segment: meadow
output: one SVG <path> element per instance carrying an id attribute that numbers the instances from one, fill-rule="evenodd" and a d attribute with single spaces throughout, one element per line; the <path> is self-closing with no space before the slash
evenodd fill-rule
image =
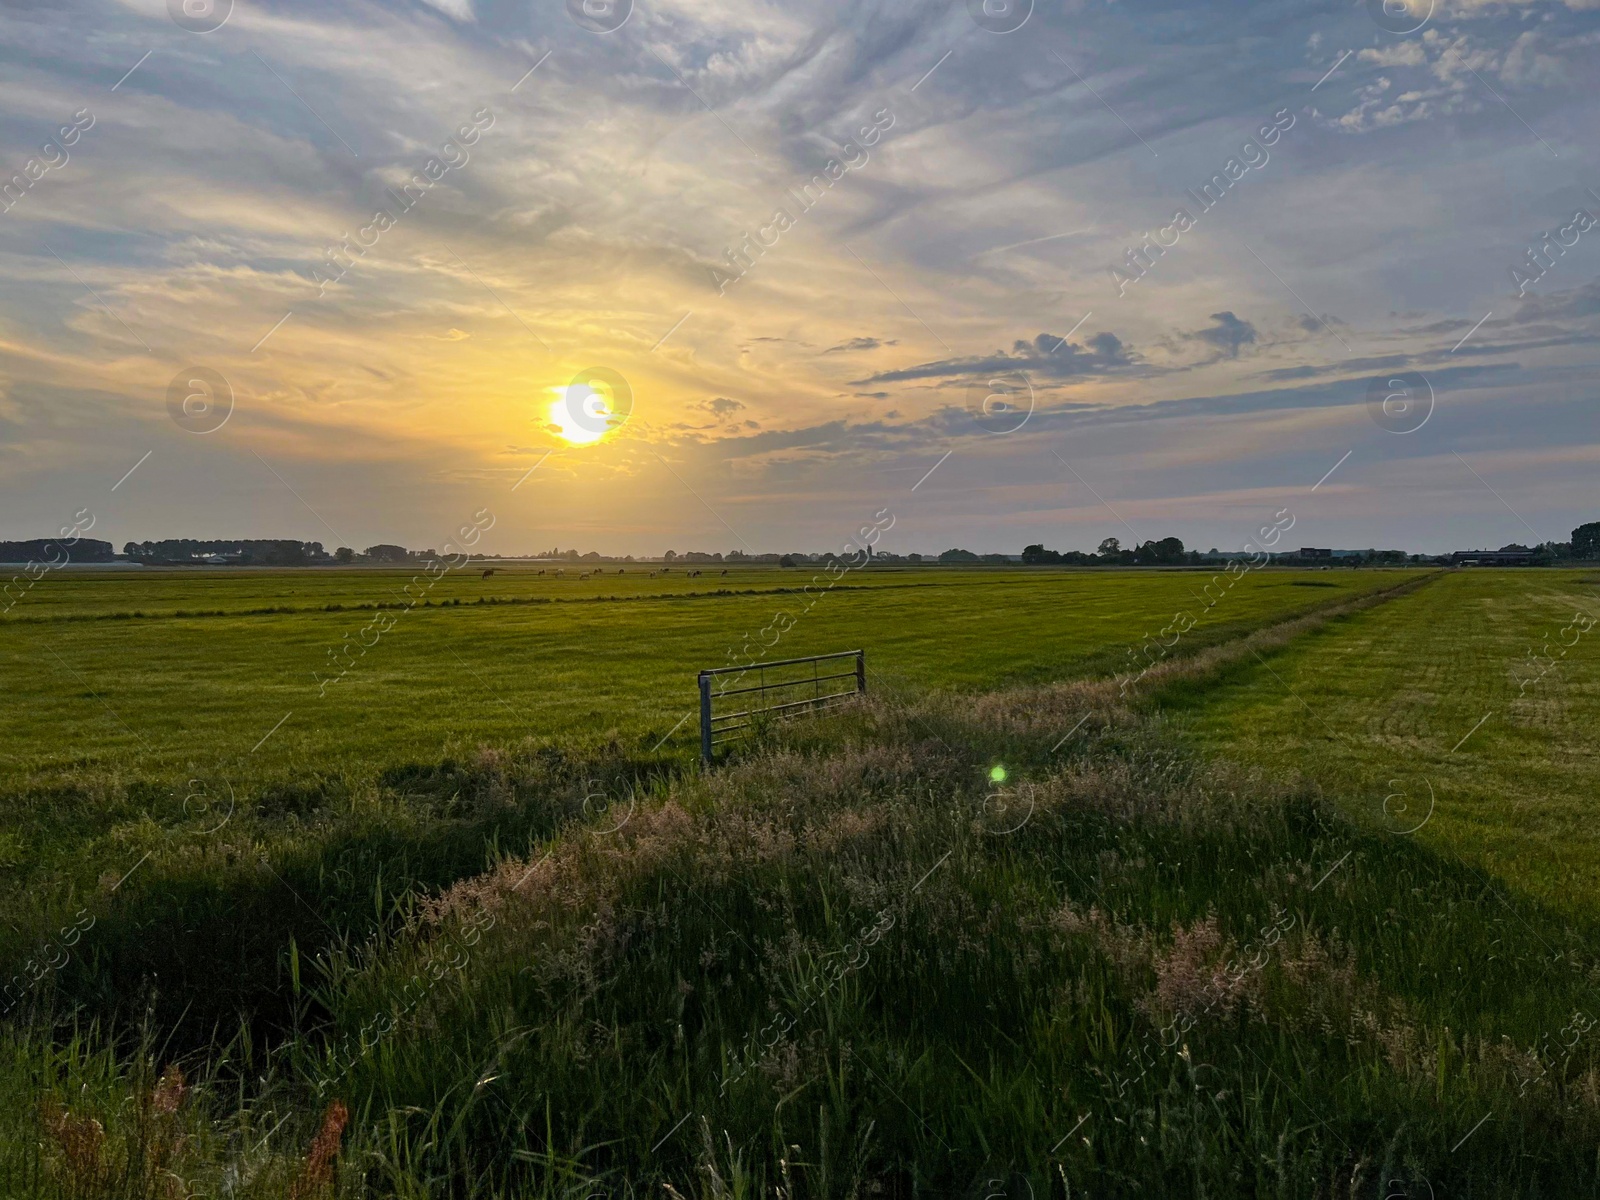
<path id="1" fill-rule="evenodd" d="M 664 737 L 693 702 L 692 678 L 800 601 L 790 571 L 632 580 L 449 577 L 321 698 L 305 679 L 329 638 L 369 620 L 403 579 L 358 571 L 56 577 L 0 628 L 9 690 L 0 955 L 15 973 L 0 1027 L 0 1194 L 62 1196 L 987 1196 L 1574 1196 L 1600 1193 L 1600 977 L 1585 801 L 1594 793 L 1592 640 L 1572 616 L 1596 609 L 1592 575 L 1578 572 L 1253 572 L 1209 608 L 1194 572 L 855 571 L 768 649 L 772 657 L 864 646 L 871 685 L 863 703 L 772 729 L 703 770 L 689 729 Z M 1130 657 L 1183 611 L 1193 618 L 1163 653 Z M 283 712 L 324 711 L 249 747 Z"/>
<path id="2" fill-rule="evenodd" d="M 1243 663 L 1232 681 L 1197 696 L 1190 715 L 1176 696 L 1168 696 L 1169 711 L 1191 717 L 1189 733 L 1214 752 L 1284 768 L 1320 782 L 1352 814 L 1457 854 L 1489 876 L 1509 880 L 1553 905 L 1594 914 L 1600 904 L 1600 838 L 1591 811 L 1600 783 L 1595 731 L 1600 728 L 1600 618 L 1600 578 L 1593 571 L 1455 573 L 1408 597 L 1312 634 L 1270 662 Z"/>
<path id="3" fill-rule="evenodd" d="M 1166 625 L 1179 608 L 1199 609 L 1197 575 L 1177 572 L 1020 572 L 877 569 L 852 571 L 822 595 L 801 595 L 818 571 L 738 569 L 691 578 L 680 568 L 656 577 L 641 568 L 580 579 L 580 572 L 501 567 L 488 579 L 477 570 L 447 574 L 405 609 L 412 572 L 319 569 L 59 573 L 0 621 L 0 671 L 11 699 L 0 722 L 0 787 L 86 784 L 110 775 L 167 781 L 221 774 L 238 786 L 306 774 L 363 779 L 396 764 L 433 761 L 532 736 L 657 743 L 694 707 L 699 669 L 866 647 L 871 678 L 911 686 L 987 689 L 1079 671 L 1116 670 L 1113 655 Z M 1246 576 L 1187 637 L 1192 646 L 1392 581 L 1391 573 L 1257 572 Z M 781 612 L 795 618 L 786 632 L 763 635 Z M 686 725 L 672 745 L 693 748 L 696 731 Z M 355 654 L 332 655 L 349 638 Z"/>

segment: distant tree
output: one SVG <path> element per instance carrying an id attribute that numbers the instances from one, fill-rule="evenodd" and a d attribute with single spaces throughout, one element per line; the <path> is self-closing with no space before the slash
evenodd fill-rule
<path id="1" fill-rule="evenodd" d="M 942 552 L 939 556 L 939 562 L 944 563 L 973 562 L 979 561 L 979 557 L 976 553 L 962 549 L 953 548 Z"/>
<path id="2" fill-rule="evenodd" d="M 919 553 L 911 553 L 906 556 L 908 561 L 916 563 L 921 563 L 923 560 L 923 556 Z"/>
<path id="3" fill-rule="evenodd" d="M 378 544 L 367 548 L 365 554 L 369 559 L 379 562 L 406 562 L 409 556 L 408 551 L 402 546 L 387 544 Z"/>
<path id="4" fill-rule="evenodd" d="M 335 553 L 336 560 L 341 563 L 350 563 L 354 560 L 355 552 L 351 547 L 339 547 Z"/>
<path id="5" fill-rule="evenodd" d="M 1112 557 L 1118 554 L 1121 548 L 1119 539 L 1114 537 L 1108 537 L 1101 542 L 1098 548 L 1098 553 L 1103 556 L 1108 557 Z"/>
<path id="6" fill-rule="evenodd" d="M 676 552 L 672 550 L 667 550 L 663 556 L 665 562 L 674 562 L 678 557 Z"/>
<path id="7" fill-rule="evenodd" d="M 1600 558 L 1600 522 L 1590 522 L 1573 529 L 1571 537 L 1571 553 L 1573 558 L 1586 560 Z"/>
<path id="8" fill-rule="evenodd" d="M 1182 564 L 1184 552 L 1183 542 L 1175 537 L 1169 537 L 1158 541 L 1148 541 L 1142 544 L 1133 551 L 1133 560 L 1142 565 L 1169 565 Z"/>
<path id="9" fill-rule="evenodd" d="M 1046 549 L 1041 543 L 1025 547 L 1021 556 L 1023 564 L 1038 565 L 1058 564 L 1078 566 L 1095 565 L 1104 561 L 1090 554 L 1075 550 L 1057 551 Z"/>
<path id="10" fill-rule="evenodd" d="M 309 560 L 303 543 L 291 541 L 283 541 L 272 545 L 263 550 L 260 555 L 260 561 L 266 565 L 281 566 L 296 566 L 303 565 Z"/>
<path id="11" fill-rule="evenodd" d="M 111 562 L 115 560 L 115 549 L 112 543 L 79 537 L 70 547 L 58 539 L 36 539 L 25 541 L 0 541 L 0 563 L 19 564 L 36 562 L 58 564 L 65 562 Z"/>
<path id="12" fill-rule="evenodd" d="M 795 560 L 792 555 L 784 554 L 779 560 L 779 567 L 792 568 L 796 566 Z"/>

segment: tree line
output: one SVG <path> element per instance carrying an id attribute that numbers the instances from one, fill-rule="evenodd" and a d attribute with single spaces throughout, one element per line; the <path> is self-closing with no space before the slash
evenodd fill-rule
<path id="1" fill-rule="evenodd" d="M 58 539 L 38 539 L 19 541 L 0 541 L 0 562 L 11 563 L 56 562 L 67 561 L 97 563 L 115 562 L 115 551 L 112 543 L 79 537 L 67 545 Z"/>
<path id="2" fill-rule="evenodd" d="M 1029 565 L 1053 564 L 1145 566 L 1198 564 L 1204 560 L 1198 551 L 1186 552 L 1183 542 L 1175 537 L 1146 541 L 1130 548 L 1123 548 L 1118 538 L 1108 537 L 1101 542 L 1097 552 L 1092 554 L 1078 551 L 1050 551 L 1041 544 L 1026 545 L 1022 553 L 1022 563 Z"/>

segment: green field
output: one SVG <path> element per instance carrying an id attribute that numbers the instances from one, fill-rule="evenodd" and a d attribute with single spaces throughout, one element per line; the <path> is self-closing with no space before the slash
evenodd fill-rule
<path id="1" fill-rule="evenodd" d="M 1209 607 L 1200 572 L 861 570 L 815 601 L 788 570 L 557 579 L 516 570 L 443 579 L 414 610 L 391 607 L 409 575 L 367 570 L 69 573 L 48 578 L 0 626 L 8 693 L 0 791 L 0 960 L 14 980 L 0 1018 L 0 1196 L 113 1197 L 827 1197 L 1561 1197 L 1600 1194 L 1600 846 L 1583 817 L 1596 792 L 1597 643 L 1573 614 L 1600 615 L 1592 572 L 1253 571 Z M 854 708 L 769 729 L 709 770 L 697 764 L 692 711 L 696 670 L 724 663 L 783 611 L 795 618 L 768 658 L 864 647 L 871 695 Z M 313 679 L 329 645 L 385 613 L 396 621 L 324 696 Z M 1554 666 L 1537 678 L 1527 652 L 1549 633 Z M 1149 638 L 1166 639 L 1136 682 L 1127 670 Z"/>
<path id="2" fill-rule="evenodd" d="M 0 671 L 10 700 L 0 720 L 0 787 L 87 784 L 106 776 L 170 779 L 197 773 L 227 776 L 236 786 L 308 772 L 362 779 L 393 763 L 428 762 L 534 736 L 656 744 L 693 708 L 699 669 L 865 647 L 872 680 L 904 686 L 982 689 L 1119 666 L 1130 644 L 1166 625 L 1178 609 L 1204 610 L 1195 595 L 1205 577 L 1183 572 L 856 571 L 822 594 L 801 594 L 815 572 L 736 569 L 689 579 L 678 569 L 652 580 L 648 569 L 560 579 L 520 567 L 446 575 L 412 609 L 399 609 L 410 573 L 364 570 L 64 573 L 46 579 L 0 625 Z M 1187 637 L 1188 647 L 1394 581 L 1405 573 L 1254 572 L 1240 582 Z M 330 686 L 329 653 L 347 637 L 373 644 Z M 795 618 L 787 633 L 762 635 L 782 612 Z M 695 746 L 693 722 L 679 728 L 674 747 Z M 361 635 L 378 616 L 392 619 L 393 627 Z"/>
<path id="3" fill-rule="evenodd" d="M 1600 830 L 1592 817 L 1600 783 L 1595 731 L 1600 730 L 1600 579 L 1592 572 L 1456 572 L 1421 590 L 1313 634 L 1267 663 L 1247 662 L 1234 680 L 1199 697 L 1191 716 L 1193 731 L 1211 750 L 1317 780 L 1353 814 L 1465 856 L 1469 862 L 1552 903 L 1594 912 L 1600 903 Z M 1584 616 L 1597 627 L 1586 634 L 1573 617 Z"/>
<path id="4" fill-rule="evenodd" d="M 700 668 L 864 647 L 871 688 L 989 691 L 1006 685 L 1124 669 L 1134 642 L 1167 626 L 1180 608 L 1202 617 L 1173 652 L 1184 654 L 1271 622 L 1417 577 L 1415 572 L 1252 572 L 1207 612 L 1196 594 L 1205 577 L 1185 572 L 869 570 L 851 572 L 830 590 L 825 576 L 778 569 L 612 574 L 502 567 L 447 575 L 429 587 L 411 572 L 353 569 L 82 572 L 50 576 L 0 623 L 0 671 L 10 700 L 0 718 L 0 891 L 53 895 L 64 909 L 95 879 L 119 875 L 147 849 L 156 867 L 179 847 L 164 829 L 206 829 L 220 808 L 230 813 L 227 838 L 304 848 L 334 835 L 319 827 L 407 794 L 394 780 L 505 749 L 541 744 L 576 753 L 616 744 L 637 758 L 681 769 L 698 755 L 696 674 Z M 370 645 L 334 683 L 328 650 L 347 638 Z M 396 822 L 433 819 L 401 798 Z"/>

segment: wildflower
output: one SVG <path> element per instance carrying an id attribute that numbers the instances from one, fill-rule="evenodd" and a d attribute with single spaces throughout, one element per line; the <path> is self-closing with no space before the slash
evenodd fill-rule
<path id="1" fill-rule="evenodd" d="M 348 1109 L 342 1101 L 334 1100 L 324 1113 L 321 1126 L 313 1140 L 301 1172 L 290 1189 L 290 1200 L 297 1200 L 315 1193 L 332 1181 L 334 1164 L 340 1149 L 342 1136 L 349 1119 Z"/>

